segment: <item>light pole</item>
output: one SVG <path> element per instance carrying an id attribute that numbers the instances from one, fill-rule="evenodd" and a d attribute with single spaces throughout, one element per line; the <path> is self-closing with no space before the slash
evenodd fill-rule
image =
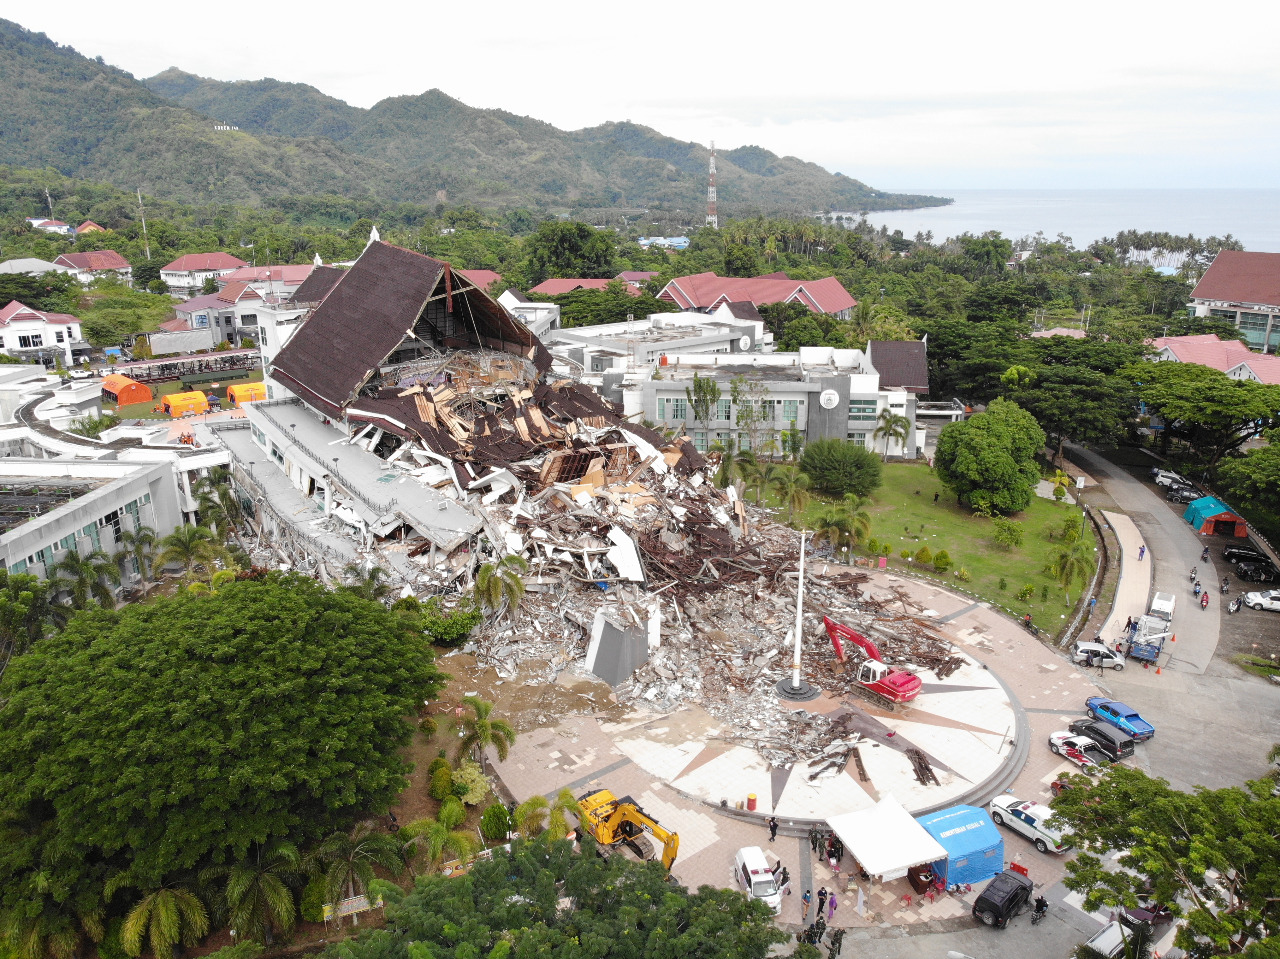
<path id="1" fill-rule="evenodd" d="M 805 539 L 807 531 L 801 530 L 801 536 L 797 590 L 792 675 L 779 681 L 775 687 L 779 695 L 784 699 L 803 702 L 813 700 L 820 694 L 820 690 L 801 679 L 801 661 L 803 634 L 803 600 L 805 557 Z"/>

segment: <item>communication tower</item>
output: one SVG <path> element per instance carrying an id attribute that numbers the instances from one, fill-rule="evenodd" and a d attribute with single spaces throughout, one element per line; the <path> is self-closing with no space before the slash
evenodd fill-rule
<path id="1" fill-rule="evenodd" d="M 714 142 L 712 142 L 710 156 L 706 225 L 718 230 L 716 178 L 716 156 Z"/>

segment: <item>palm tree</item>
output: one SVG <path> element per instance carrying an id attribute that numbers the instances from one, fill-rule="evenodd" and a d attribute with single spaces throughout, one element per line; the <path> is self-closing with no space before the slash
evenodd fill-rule
<path id="1" fill-rule="evenodd" d="M 205 477 L 198 481 L 193 491 L 196 495 L 197 509 L 201 519 L 215 530 L 220 527 L 228 531 L 243 519 L 243 509 L 230 484 L 230 474 L 225 467 L 216 467 Z"/>
<path id="2" fill-rule="evenodd" d="M 196 566 L 201 565 L 211 568 L 214 559 L 226 552 L 216 541 L 213 532 L 205 526 L 184 526 L 177 528 L 161 540 L 161 550 L 157 558 L 158 564 L 181 563 L 184 567 L 184 575 L 190 579 Z"/>
<path id="3" fill-rule="evenodd" d="M 135 957 L 141 955 L 145 941 L 156 959 L 170 959 L 174 948 L 181 944 L 188 947 L 196 945 L 209 931 L 209 920 L 205 906 L 193 893 L 183 887 L 165 886 L 153 891 L 140 900 L 126 916 L 121 929 L 121 937 L 126 953 Z"/>
<path id="4" fill-rule="evenodd" d="M 560 791 L 550 805 L 549 814 L 548 830 L 554 839 L 564 838 L 569 832 L 567 814 L 572 814 L 576 817 L 579 811 L 579 806 L 572 793 L 569 789 L 565 788 Z"/>
<path id="5" fill-rule="evenodd" d="M 469 695 L 462 700 L 472 713 L 461 718 L 460 725 L 462 734 L 458 749 L 459 756 L 478 748 L 481 757 L 490 745 L 497 751 L 500 761 L 505 761 L 516 738 L 516 731 L 507 721 L 492 717 L 494 704 Z"/>
<path id="6" fill-rule="evenodd" d="M 517 807 L 513 814 L 516 827 L 522 836 L 529 838 L 539 835 L 544 829 L 544 819 L 547 815 L 550 805 L 545 796 L 535 794 Z"/>
<path id="7" fill-rule="evenodd" d="M 1096 560 L 1094 551 L 1087 541 L 1080 539 L 1065 544 L 1057 552 L 1053 561 L 1053 570 L 1059 584 L 1067 591 L 1066 602 L 1070 606 L 1069 589 L 1072 581 L 1079 581 L 1082 586 L 1087 582 L 1095 570 Z"/>
<path id="8" fill-rule="evenodd" d="M 143 525 L 132 531 L 124 530 L 120 538 L 124 548 L 117 556 L 117 560 L 123 557 L 133 558 L 145 594 L 148 578 L 158 545 L 158 539 L 153 528 Z"/>
<path id="9" fill-rule="evenodd" d="M 877 427 L 873 433 L 873 440 L 883 437 L 885 441 L 885 446 L 882 461 L 887 461 L 887 453 L 891 440 L 897 440 L 904 448 L 905 458 L 905 444 L 910 434 L 911 420 L 904 415 L 896 413 L 887 407 L 879 415 Z"/>
<path id="10" fill-rule="evenodd" d="M 458 860 L 466 860 L 474 854 L 476 844 L 469 832 L 458 829 L 465 820 L 466 812 L 461 802 L 453 796 L 443 802 L 436 819 L 426 818 L 413 821 L 401 829 L 399 836 L 405 843 L 405 858 L 411 864 L 420 857 L 425 857 L 430 869 L 437 869 L 447 854 Z"/>
<path id="11" fill-rule="evenodd" d="M 114 594 L 104 580 L 117 585 L 120 581 L 119 568 L 103 550 L 95 550 L 85 555 L 72 550 L 49 569 L 54 575 L 53 588 L 55 592 L 68 591 L 71 595 L 71 606 L 80 611 L 87 607 L 91 598 L 95 599 L 105 607 L 110 608 L 114 606 Z"/>
<path id="12" fill-rule="evenodd" d="M 1053 486 L 1053 495 L 1054 499 L 1060 501 L 1065 498 L 1067 489 L 1072 484 L 1072 480 L 1070 476 L 1060 469 L 1056 469 L 1054 475 L 1049 479 Z"/>
<path id="13" fill-rule="evenodd" d="M 792 522 L 796 509 L 803 510 L 808 504 L 811 498 L 808 491 L 811 485 L 811 481 L 808 475 L 800 471 L 798 467 L 792 466 L 776 474 L 773 479 L 773 489 L 788 508 L 788 523 Z"/>
<path id="14" fill-rule="evenodd" d="M 197 595 L 215 595 L 219 587 L 228 583 L 236 581 L 239 571 L 238 567 L 233 566 L 215 571 L 211 576 L 209 583 L 199 582 L 193 582 L 187 588 L 188 592 Z"/>
<path id="15" fill-rule="evenodd" d="M 815 520 L 814 541 L 826 541 L 835 550 L 848 543 L 852 535 L 852 521 L 844 507 L 831 506 L 824 509 Z"/>
<path id="16" fill-rule="evenodd" d="M 268 846 L 258 846 L 249 861 L 229 866 L 210 867 L 200 872 L 201 883 L 225 878 L 224 896 L 230 925 L 244 938 L 271 945 L 275 929 L 286 935 L 293 930 L 296 918 L 295 901 L 287 881 L 301 872 L 302 858 L 293 843 L 282 842 Z"/>
<path id="17" fill-rule="evenodd" d="M 6 955 L 14 959 L 78 959 L 86 939 L 96 943 L 101 941 L 106 932 L 100 911 L 77 915 L 67 912 L 64 907 L 55 906 L 47 897 L 41 897 L 42 909 L 34 914 L 26 909 L 9 909 L 0 914 L 0 941 L 7 949 Z"/>
<path id="18" fill-rule="evenodd" d="M 525 592 L 525 586 L 521 575 L 528 571 L 528 562 L 521 556 L 511 554 L 501 558 L 497 563 L 481 565 L 476 574 L 474 590 L 477 605 L 499 617 L 504 610 L 509 610 L 514 618 L 516 610 Z"/>
<path id="19" fill-rule="evenodd" d="M 366 569 L 362 564 L 350 563 L 343 568 L 343 574 L 353 579 L 344 588 L 366 599 L 382 603 L 391 593 L 391 585 L 386 581 L 387 573 L 381 566 L 371 565 Z"/>
<path id="20" fill-rule="evenodd" d="M 872 519 L 866 508 L 870 501 L 868 497 L 861 496 L 855 493 L 846 493 L 843 498 L 843 505 L 849 518 L 849 527 L 850 545 L 858 545 L 866 541 L 870 536 L 872 525 Z"/>
<path id="21" fill-rule="evenodd" d="M 349 833 L 341 832 L 333 834 L 321 843 L 310 855 L 309 863 L 323 869 L 326 899 L 336 903 L 346 892 L 346 898 L 351 898 L 364 891 L 375 877 L 375 867 L 381 867 L 398 875 L 404 867 L 401 843 L 388 834 L 375 832 L 372 822 L 365 821 L 356 824 Z M 353 923 L 358 923 L 353 914 Z"/>

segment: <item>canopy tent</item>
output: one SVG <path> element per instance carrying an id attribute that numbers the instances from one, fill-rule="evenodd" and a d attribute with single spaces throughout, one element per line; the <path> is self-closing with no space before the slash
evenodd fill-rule
<path id="1" fill-rule="evenodd" d="M 947 857 L 932 864 L 935 874 L 947 884 L 963 883 L 976 884 L 1000 873 L 1004 869 L 1003 837 L 984 809 L 965 805 L 959 805 L 919 818 L 920 825 L 946 849 Z"/>
<path id="2" fill-rule="evenodd" d="M 227 398 L 232 407 L 239 407 L 246 403 L 267 399 L 267 392 L 265 384 L 260 381 L 233 385 L 227 388 Z"/>
<path id="3" fill-rule="evenodd" d="M 121 374 L 109 374 L 102 380 L 102 392 L 108 399 L 113 400 L 119 405 L 127 405 L 152 401 L 153 397 L 151 390 L 147 386 Z"/>
<path id="4" fill-rule="evenodd" d="M 884 881 L 904 877 L 912 866 L 936 862 L 946 858 L 947 850 L 913 818 L 896 799 L 889 795 L 869 809 L 838 815 L 829 819 L 828 824 L 841 840 L 849 853 L 857 859 L 865 872 Z"/>
<path id="5" fill-rule="evenodd" d="M 1205 496 L 1191 502 L 1184 512 L 1184 517 L 1197 532 L 1207 534 L 1233 535 L 1241 538 L 1248 536 L 1247 522 L 1220 500 L 1211 496 Z"/>
<path id="6" fill-rule="evenodd" d="M 205 393 L 198 391 L 171 394 L 162 398 L 162 408 L 175 418 L 190 414 L 207 413 L 210 409 Z"/>

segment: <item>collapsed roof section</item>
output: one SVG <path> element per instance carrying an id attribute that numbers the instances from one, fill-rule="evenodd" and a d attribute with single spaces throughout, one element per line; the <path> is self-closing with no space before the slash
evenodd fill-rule
<path id="1" fill-rule="evenodd" d="M 481 290 L 445 263 L 383 242 L 370 243 L 355 265 L 341 277 L 273 361 L 271 375 L 313 406 L 333 416 L 342 416 L 382 367 L 429 357 L 447 351 L 484 348 L 509 353 L 532 362 L 538 370 L 550 369 L 551 357 L 534 335 Z"/>

